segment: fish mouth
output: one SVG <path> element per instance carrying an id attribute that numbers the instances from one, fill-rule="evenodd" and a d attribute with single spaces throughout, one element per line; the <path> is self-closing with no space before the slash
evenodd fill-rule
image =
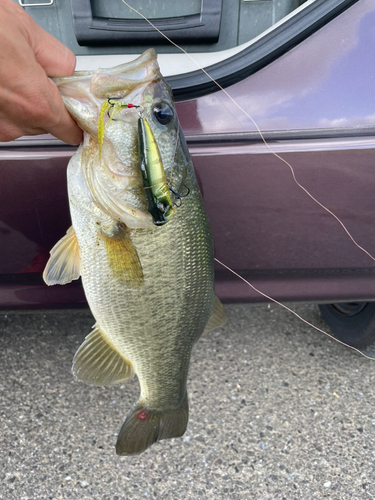
<path id="1" fill-rule="evenodd" d="M 160 101 L 169 88 L 163 79 L 158 66 L 156 52 L 151 48 L 133 61 L 108 69 L 99 69 L 95 71 L 78 71 L 71 77 L 54 78 L 69 112 L 86 133 L 84 148 L 85 159 L 82 169 L 94 202 L 102 211 L 111 217 L 121 221 L 129 228 L 150 228 L 153 224 L 160 225 L 165 224 L 172 216 L 174 212 L 160 153 L 157 162 L 147 162 L 147 168 L 149 172 L 157 171 L 153 179 L 163 178 L 161 182 L 152 182 L 145 185 L 141 170 L 141 156 L 139 152 L 139 122 L 143 119 L 152 121 L 154 103 Z M 164 118 L 165 109 L 158 109 L 160 117 Z M 151 140 L 154 149 L 159 136 Z M 155 130 L 155 125 L 150 128 Z M 152 198 L 148 195 L 152 192 Z"/>
<path id="2" fill-rule="evenodd" d="M 123 98 L 130 90 L 138 85 L 158 80 L 162 78 L 157 60 L 157 56 L 155 50 L 151 48 L 147 50 L 137 58 L 132 61 L 107 69 L 102 67 L 97 70 L 87 71 L 75 71 L 72 76 L 51 78 L 58 87 L 71 83 L 79 84 L 82 82 L 90 82 L 90 92 L 96 97 L 100 99 L 107 99 L 112 96 Z M 64 89 L 59 89 L 63 96 Z"/>

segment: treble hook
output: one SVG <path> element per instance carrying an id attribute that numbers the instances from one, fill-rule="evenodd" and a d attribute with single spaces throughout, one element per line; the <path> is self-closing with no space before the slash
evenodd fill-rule
<path id="1" fill-rule="evenodd" d="M 133 103 L 117 102 L 112 102 L 117 100 L 118 99 L 122 99 L 119 97 L 111 97 L 107 99 L 107 101 L 110 107 L 109 108 L 107 112 L 108 118 L 112 119 L 114 121 L 119 121 L 119 119 L 112 118 L 113 114 L 111 116 L 110 113 L 111 109 L 115 108 L 116 109 L 127 108 L 125 109 L 136 108 L 141 108 L 142 112 L 143 111 L 143 107 L 139 105 L 131 104 Z"/>
<path id="2" fill-rule="evenodd" d="M 190 191 L 189 187 L 184 184 L 182 185 L 187 189 L 187 193 L 183 195 L 182 195 L 179 193 L 173 188 L 168 184 L 168 187 L 171 192 L 172 192 L 177 199 L 179 203 L 173 202 L 173 205 L 177 207 L 177 208 L 181 207 L 182 203 L 182 198 L 184 198 L 189 195 Z"/>

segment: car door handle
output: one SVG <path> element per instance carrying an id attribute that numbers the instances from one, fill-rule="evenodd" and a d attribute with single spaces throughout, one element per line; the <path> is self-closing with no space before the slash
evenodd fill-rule
<path id="1" fill-rule="evenodd" d="M 55 0 L 48 0 L 47 2 L 41 3 L 26 3 L 21 0 L 18 0 L 19 5 L 23 7 L 29 7 L 44 6 L 48 6 L 53 5 L 54 1 Z"/>
<path id="2" fill-rule="evenodd" d="M 74 30 L 78 44 L 82 46 L 134 45 L 134 43 L 165 43 L 165 39 L 151 26 L 143 19 L 117 19 L 93 16 L 91 0 L 70 0 Z M 153 24 L 174 41 L 186 43 L 214 43 L 218 41 L 222 8 L 222 0 L 201 0 L 201 12 L 196 14 L 169 18 L 153 19 Z"/>

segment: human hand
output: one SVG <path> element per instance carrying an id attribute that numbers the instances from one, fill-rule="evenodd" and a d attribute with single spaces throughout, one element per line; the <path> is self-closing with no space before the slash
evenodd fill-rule
<path id="1" fill-rule="evenodd" d="M 82 141 L 82 131 L 67 111 L 64 105 L 57 87 L 49 77 L 64 76 L 69 76 L 73 74 L 76 62 L 75 55 L 59 41 L 41 28 L 37 24 L 22 8 L 11 0 L 0 0 L 0 141 L 9 141 L 24 135 L 33 135 L 45 133 L 50 133 L 69 144 L 76 145 Z"/>

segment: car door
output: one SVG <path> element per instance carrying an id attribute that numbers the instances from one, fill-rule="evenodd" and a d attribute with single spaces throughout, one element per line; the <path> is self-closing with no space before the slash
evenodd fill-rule
<path id="1" fill-rule="evenodd" d="M 151 45 L 156 47 L 162 71 L 173 88 L 180 120 L 194 161 L 213 231 L 217 258 L 277 300 L 310 300 L 322 302 L 366 301 L 374 298 L 374 271 L 372 259 L 354 245 L 336 219 L 310 198 L 294 181 L 291 170 L 275 153 L 292 165 L 297 179 L 316 199 L 335 213 L 364 248 L 374 249 L 373 210 L 374 111 L 372 84 L 374 77 L 372 25 L 375 19 L 375 8 L 372 0 L 283 0 L 239 0 L 176 2 L 137 2 L 137 8 L 153 20 L 154 24 L 174 39 L 210 74 L 210 78 L 191 60 L 121 2 L 47 0 L 33 5 L 29 2 L 20 2 L 40 25 L 77 53 L 77 68 L 82 70 L 114 65 L 133 58 Z M 0 146 L 0 161 L 3 179 L 1 187 L 0 208 L 1 224 L 0 307 L 80 306 L 85 303 L 81 287 L 75 284 L 47 289 L 41 281 L 41 272 L 48 257 L 48 251 L 69 226 L 69 214 L 64 176 L 67 163 L 74 149 L 49 136 L 25 137 Z M 261 301 L 265 299 L 216 262 L 217 294 L 226 301 Z M 212 79 L 225 88 L 226 95 Z"/>

